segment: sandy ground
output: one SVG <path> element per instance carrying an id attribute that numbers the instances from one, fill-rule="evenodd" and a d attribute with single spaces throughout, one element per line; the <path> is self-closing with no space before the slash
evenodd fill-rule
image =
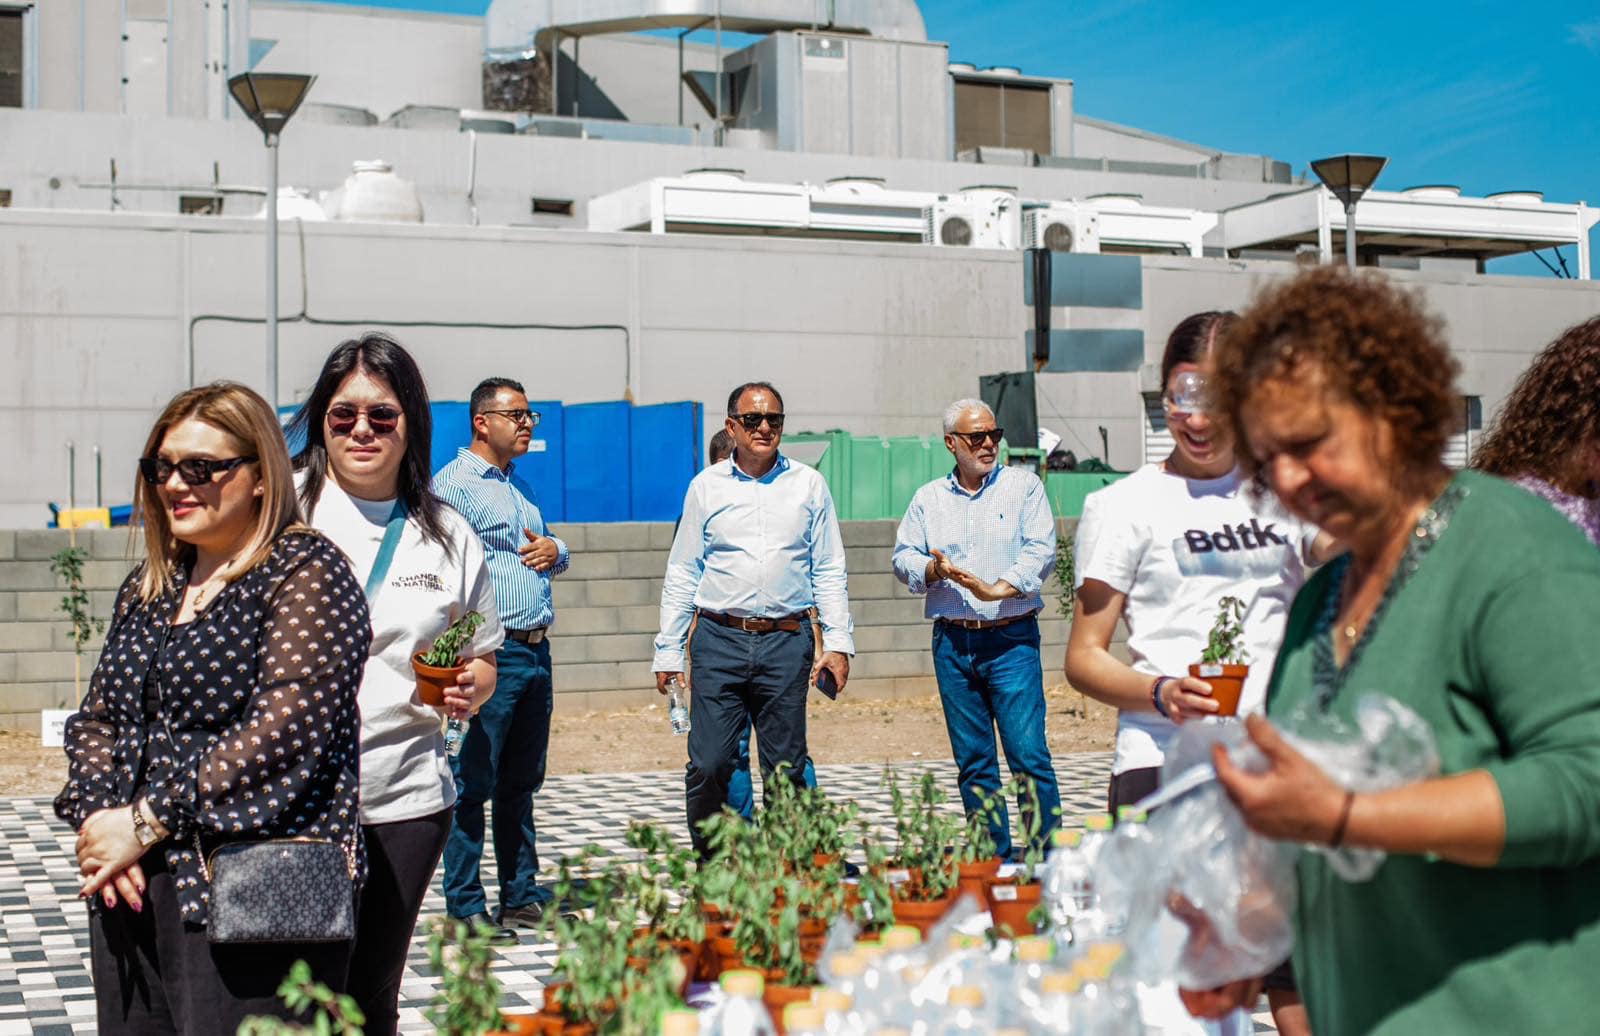
<path id="1" fill-rule="evenodd" d="M 820 764 L 877 762 L 949 758 L 949 745 L 937 697 L 888 701 L 849 701 L 848 690 L 842 700 L 833 703 L 814 695 L 809 709 L 808 732 L 813 759 Z M 685 760 L 684 740 L 671 735 L 664 708 L 656 706 L 611 711 L 563 712 L 558 696 L 549 757 L 551 774 L 670 771 L 681 768 Z M 1047 690 L 1049 744 L 1054 754 L 1110 749 L 1116 723 L 1114 710 L 1086 699 L 1064 684 Z M 54 795 L 65 778 L 65 757 L 59 748 L 42 748 L 35 733 L 0 730 L 0 789 L 12 796 Z"/>

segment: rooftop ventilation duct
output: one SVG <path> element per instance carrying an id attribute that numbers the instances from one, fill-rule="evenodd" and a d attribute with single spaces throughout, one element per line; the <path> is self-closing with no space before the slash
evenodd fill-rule
<path id="1" fill-rule="evenodd" d="M 1401 193 L 1408 197 L 1419 198 L 1460 198 L 1462 189 L 1456 185 L 1419 185 L 1404 189 Z"/>
<path id="2" fill-rule="evenodd" d="M 884 39 L 926 41 L 925 25 L 915 0 L 492 0 L 485 21 L 488 48 L 526 48 L 531 37 L 539 48 L 547 47 L 552 37 L 599 35 L 670 28 L 709 28 L 719 21 L 724 30 L 757 34 L 812 28 L 859 32 Z"/>

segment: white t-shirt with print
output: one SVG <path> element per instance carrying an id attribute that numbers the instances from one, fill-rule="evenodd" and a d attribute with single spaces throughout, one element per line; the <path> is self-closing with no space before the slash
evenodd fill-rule
<path id="1" fill-rule="evenodd" d="M 1076 535 L 1075 558 L 1077 580 L 1096 579 L 1127 596 L 1123 613 L 1133 669 L 1152 675 L 1184 676 L 1201 658 L 1222 597 L 1231 595 L 1245 602 L 1244 637 L 1250 671 L 1241 696 L 1240 715 L 1260 710 L 1292 600 L 1306 578 L 1317 528 L 1292 517 L 1270 493 L 1258 501 L 1238 471 L 1214 480 L 1191 480 L 1168 472 L 1159 464 L 1151 464 L 1087 497 Z M 1119 716 L 1113 772 L 1160 765 L 1178 727 L 1155 712 L 1122 712 Z"/>
<path id="2" fill-rule="evenodd" d="M 446 505 L 440 511 L 449 536 L 450 550 L 424 538 L 418 524 L 406 522 L 385 580 L 371 604 L 373 639 L 359 695 L 361 719 L 361 822 L 386 823 L 430 815 L 455 803 L 454 782 L 444 752 L 440 711 L 420 703 L 411 656 L 431 647 L 433 639 L 467 611 L 476 610 L 486 619 L 462 654 L 466 658 L 492 653 L 504 639 L 480 541 L 465 520 Z M 349 496 L 328 478 L 310 520 L 349 557 L 358 583 L 365 585 L 378 554 L 395 501 L 367 501 Z"/>

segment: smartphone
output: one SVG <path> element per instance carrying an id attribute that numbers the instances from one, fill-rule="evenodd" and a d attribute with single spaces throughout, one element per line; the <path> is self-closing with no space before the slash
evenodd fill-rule
<path id="1" fill-rule="evenodd" d="M 831 700 L 836 700 L 839 690 L 837 682 L 831 670 L 824 667 L 818 670 L 815 685 L 817 689 Z"/>

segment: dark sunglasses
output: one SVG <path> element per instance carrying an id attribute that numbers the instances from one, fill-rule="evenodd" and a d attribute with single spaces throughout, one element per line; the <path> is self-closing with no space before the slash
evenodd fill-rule
<path id="1" fill-rule="evenodd" d="M 746 413 L 734 415 L 734 419 L 738 421 L 746 432 L 753 433 L 758 430 L 763 422 L 767 423 L 773 432 L 778 433 L 782 431 L 784 420 L 784 413 Z"/>
<path id="2" fill-rule="evenodd" d="M 496 414 L 504 417 L 518 426 L 526 425 L 530 427 L 537 426 L 540 422 L 540 413 L 527 409 L 509 409 L 507 410 L 486 410 L 479 412 L 486 414 Z"/>
<path id="3" fill-rule="evenodd" d="M 150 485 L 161 485 L 167 482 L 176 469 L 186 485 L 193 487 L 211 483 L 216 474 L 229 471 L 240 465 L 256 461 L 255 455 L 227 459 L 187 458 L 174 462 L 157 457 L 142 457 L 138 462 L 142 478 Z"/>
<path id="4" fill-rule="evenodd" d="M 403 412 L 398 409 L 384 404 L 362 410 L 347 404 L 336 404 L 328 409 L 326 416 L 329 431 L 336 435 L 349 435 L 364 412 L 371 431 L 378 436 L 395 432 Z"/>
<path id="5" fill-rule="evenodd" d="M 970 448 L 976 449 L 982 446 L 986 442 L 997 446 L 1002 440 L 1004 435 L 1003 429 L 997 427 L 992 429 L 972 432 L 952 432 L 951 434 L 964 440 Z"/>

